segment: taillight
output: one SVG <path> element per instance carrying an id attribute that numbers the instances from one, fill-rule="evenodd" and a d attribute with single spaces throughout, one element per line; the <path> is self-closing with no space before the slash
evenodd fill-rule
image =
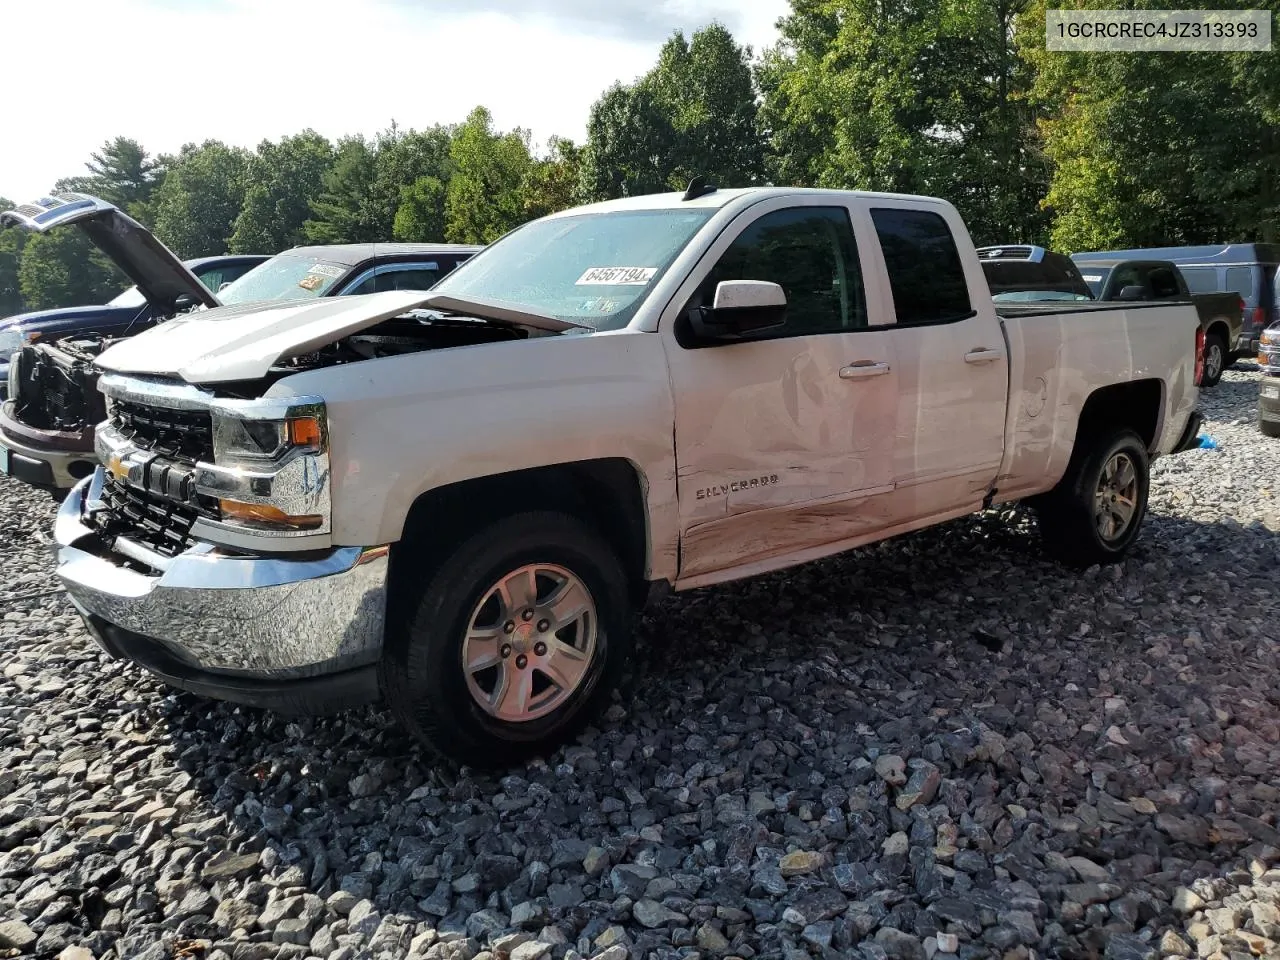
<path id="1" fill-rule="evenodd" d="M 1196 335 L 1195 366 L 1195 374 L 1194 381 L 1196 386 L 1201 387 L 1204 373 L 1205 349 L 1206 334 L 1202 329 L 1198 329 Z"/>
<path id="2" fill-rule="evenodd" d="M 1259 306 L 1254 308 L 1252 312 L 1252 325 L 1257 328 L 1259 328 L 1265 325 L 1266 312 L 1265 309 Z"/>

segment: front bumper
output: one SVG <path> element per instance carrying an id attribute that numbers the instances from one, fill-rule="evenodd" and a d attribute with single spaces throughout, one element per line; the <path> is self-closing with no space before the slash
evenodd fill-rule
<path id="1" fill-rule="evenodd" d="M 133 661 L 176 686 L 221 699 L 289 712 L 333 712 L 378 699 L 376 665 L 380 655 L 385 621 L 389 548 L 338 548 L 302 556 L 229 554 L 204 542 L 171 559 L 151 555 L 152 567 L 145 563 L 148 551 L 123 540 L 110 550 L 85 519 L 102 481 L 100 471 L 74 488 L 59 511 L 54 528 L 59 577 L 94 638 L 112 655 Z"/>
<path id="2" fill-rule="evenodd" d="M 18 439 L 0 423 L 0 472 L 40 488 L 55 490 L 69 489 L 92 472 L 97 463 L 93 450 L 69 450 L 35 445 L 26 437 Z"/>

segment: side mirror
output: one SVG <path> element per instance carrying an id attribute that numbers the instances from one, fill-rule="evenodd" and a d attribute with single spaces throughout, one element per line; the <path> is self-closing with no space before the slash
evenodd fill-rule
<path id="1" fill-rule="evenodd" d="M 1123 287 L 1118 298 L 1121 301 L 1143 301 L 1146 297 L 1146 292 L 1144 287 L 1140 285 L 1131 285 Z"/>
<path id="2" fill-rule="evenodd" d="M 732 340 L 785 325 L 787 304 L 785 292 L 780 285 L 769 281 L 736 280 L 722 282 L 717 285 L 713 306 L 696 308 L 690 314 L 691 325 L 699 338 L 709 340 Z"/>

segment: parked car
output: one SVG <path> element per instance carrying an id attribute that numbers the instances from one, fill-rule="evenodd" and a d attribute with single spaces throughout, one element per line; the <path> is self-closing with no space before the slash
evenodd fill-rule
<path id="1" fill-rule="evenodd" d="M 1280 300 L 1276 285 L 1277 266 L 1280 262 L 1280 245 L 1257 243 L 1209 245 L 1087 252 L 1074 255 L 1078 263 L 1083 259 L 1160 259 L 1176 263 L 1192 293 L 1235 292 L 1245 300 L 1244 321 L 1240 341 L 1230 346 L 1237 360 L 1255 353 L 1262 330 L 1280 320 Z"/>
<path id="2" fill-rule="evenodd" d="M 1013 245 L 978 247 L 977 254 L 995 302 L 1040 301 L 1089 301 L 1095 298 L 1074 262 L 1067 256 L 1049 251 L 1039 245 Z"/>
<path id="3" fill-rule="evenodd" d="M 0 215 L 38 233 L 75 224 L 137 283 L 139 291 L 150 305 L 150 323 L 186 309 L 249 304 L 260 301 L 305 300 L 399 289 L 427 289 L 480 247 L 436 244 L 362 244 L 297 248 L 266 259 L 214 294 L 147 230 L 110 204 L 85 195 L 63 194 Z M 135 328 L 125 328 L 41 339 L 24 346 L 12 357 L 7 399 L 0 411 L 0 471 L 60 496 L 79 479 L 91 473 L 96 463 L 93 441 L 95 426 L 107 417 L 93 362 L 103 349 L 136 333 Z"/>
<path id="4" fill-rule="evenodd" d="M 1271 437 L 1280 437 L 1280 324 L 1276 324 L 1264 331 L 1260 336 L 1257 360 L 1261 371 L 1258 414 L 1259 428 L 1264 435 Z"/>
<path id="5" fill-rule="evenodd" d="M 1052 554 L 1074 564 L 1117 562 L 1132 546 L 1146 514 L 1150 460 L 1194 446 L 1203 337 L 1193 306 L 1179 303 L 993 303 L 966 227 L 952 205 L 934 198 L 787 188 L 719 190 L 695 182 L 686 193 L 629 198 L 556 213 L 514 230 L 426 293 L 391 291 L 353 300 L 191 313 L 110 348 L 98 358 L 110 416 L 96 436 L 103 465 L 72 491 L 57 515 L 58 574 L 97 641 L 185 690 L 290 712 L 328 711 L 384 697 L 410 731 L 437 750 L 471 764 L 502 764 L 568 736 L 605 702 L 631 649 L 631 615 L 651 588 L 691 589 L 777 570 L 1012 501 L 1031 501 Z"/>
<path id="6" fill-rule="evenodd" d="M 135 284 L 105 304 L 57 308 L 23 313 L 0 319 L 0 403 L 7 398 L 9 358 L 28 343 L 88 335 L 121 336 L 139 332 L 181 308 L 196 305 L 181 297 L 174 301 L 154 302 Z M 207 257 L 184 261 L 184 265 L 208 290 L 215 292 L 270 257 L 250 254 Z"/>
<path id="7" fill-rule="evenodd" d="M 1205 336 L 1205 372 L 1203 386 L 1212 387 L 1219 383 L 1223 373 L 1239 356 L 1230 345 L 1240 345 L 1249 339 L 1242 334 L 1245 305 L 1243 298 L 1233 292 L 1191 293 L 1178 265 L 1166 260 L 1140 260 L 1082 259 L 1083 255 L 1073 255 L 1091 291 L 1099 301 L 1189 301 L 1195 304 Z"/>

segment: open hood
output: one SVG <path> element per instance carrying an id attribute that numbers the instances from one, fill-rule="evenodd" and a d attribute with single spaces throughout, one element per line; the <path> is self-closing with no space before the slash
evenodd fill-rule
<path id="1" fill-rule="evenodd" d="M 182 302 L 212 307 L 219 306 L 219 301 L 179 259 L 147 229 L 110 203 L 85 194 L 67 192 L 41 198 L 0 214 L 0 224 L 8 222 L 40 234 L 67 224 L 74 224 L 133 281 L 154 310 L 162 315 L 172 314 Z"/>
<path id="2" fill-rule="evenodd" d="M 185 314 L 108 348 L 97 360 L 97 366 L 113 372 L 178 377 L 192 383 L 232 382 L 262 378 L 280 360 L 307 353 L 412 310 L 436 310 L 481 318 L 495 323 L 541 333 L 554 333 L 583 328 L 578 324 L 521 310 L 518 306 L 412 291 L 390 291 L 374 294 L 287 302 L 271 305 L 247 304 Z"/>

